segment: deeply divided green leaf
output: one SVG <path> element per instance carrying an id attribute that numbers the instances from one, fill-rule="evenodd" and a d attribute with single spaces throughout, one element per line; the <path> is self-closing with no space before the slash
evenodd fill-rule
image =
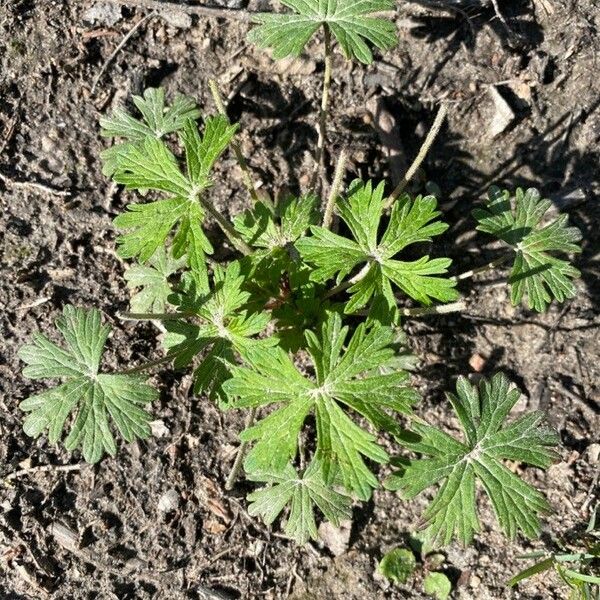
<path id="1" fill-rule="evenodd" d="M 36 379 L 41 378 L 60 379 L 64 381 L 61 385 L 28 398 L 21 403 L 20 408 L 29 413 L 24 422 L 24 431 L 35 438 L 48 428 L 50 443 L 58 442 L 70 416 L 75 410 L 75 415 L 71 430 L 64 445 L 71 451 L 81 446 L 85 460 L 92 463 L 99 461 L 105 452 L 112 455 L 116 454 L 116 446 L 111 425 L 111 421 L 125 440 L 131 442 L 138 438 L 147 438 L 150 433 L 149 421 L 151 417 L 144 407 L 157 398 L 157 392 L 145 382 L 145 377 L 137 375 L 109 374 L 98 373 L 104 345 L 110 330 L 101 324 L 100 314 L 98 310 L 87 311 L 67 305 L 56 324 L 65 341 L 65 347 L 58 346 L 40 334 L 35 334 L 33 343 L 20 348 L 19 356 L 27 365 L 23 371 L 26 376 Z"/>

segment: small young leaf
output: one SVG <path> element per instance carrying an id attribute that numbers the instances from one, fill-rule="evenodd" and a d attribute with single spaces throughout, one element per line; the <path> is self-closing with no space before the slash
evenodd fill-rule
<path id="1" fill-rule="evenodd" d="M 144 93 L 144 97 L 134 96 L 133 100 L 142 115 L 141 120 L 135 118 L 122 108 L 117 108 L 111 117 L 101 117 L 100 124 L 102 128 L 101 135 L 108 137 L 118 137 L 125 138 L 125 142 L 116 144 L 102 153 L 103 165 L 103 173 L 108 176 L 112 176 L 119 164 L 121 153 L 127 151 L 128 143 L 140 143 L 147 137 L 161 138 L 165 135 L 182 129 L 188 120 L 199 119 L 200 113 L 194 100 L 185 96 L 177 96 L 170 107 L 165 107 L 163 89 L 147 88 Z"/>
<path id="2" fill-rule="evenodd" d="M 186 151 L 187 176 L 195 186 L 204 189 L 210 185 L 210 172 L 216 161 L 227 147 L 238 129 L 238 124 L 231 125 L 226 117 L 222 115 L 209 117 L 205 120 L 203 136 L 200 136 L 198 129 L 194 121 L 188 120 L 181 133 L 181 139 Z"/>
<path id="3" fill-rule="evenodd" d="M 457 381 L 457 395 L 447 394 L 465 432 L 464 441 L 460 441 L 429 425 L 414 423 L 414 432 L 421 436 L 421 442 L 406 445 L 432 458 L 411 460 L 405 470 L 390 477 L 386 485 L 387 489 L 401 490 L 406 498 L 412 498 L 428 487 L 441 483 L 441 488 L 424 515 L 427 522 L 426 539 L 432 543 L 448 544 L 454 535 L 466 545 L 479 529 L 475 496 L 476 480 L 480 481 L 489 497 L 500 526 L 512 540 L 519 529 L 530 538 L 539 532 L 538 514 L 550 509 L 543 495 L 503 465 L 502 459 L 517 461 L 544 468 L 550 465 L 557 455 L 550 447 L 557 444 L 558 438 L 554 432 L 540 426 L 544 414 L 538 411 L 527 414 L 508 424 L 504 421 L 520 395 L 503 374 L 497 373 L 490 382 L 484 380 L 477 389 L 462 377 Z"/>
<path id="4" fill-rule="evenodd" d="M 379 564 L 379 570 L 386 578 L 396 583 L 404 584 L 408 581 L 415 571 L 417 567 L 415 556 L 409 549 L 403 548 L 396 548 L 385 554 Z"/>
<path id="5" fill-rule="evenodd" d="M 334 526 L 339 526 L 340 522 L 351 517 L 351 501 L 349 497 L 336 491 L 325 481 L 318 462 L 315 459 L 301 476 L 289 463 L 282 470 L 257 472 L 250 474 L 250 480 L 264 482 L 269 485 L 252 493 L 247 497 L 250 502 L 248 513 L 253 516 L 260 515 L 267 525 L 271 525 L 286 506 L 290 504 L 290 510 L 284 530 L 287 535 L 301 545 L 305 544 L 309 539 L 317 539 L 317 530 L 314 513 L 317 507 Z"/>
<path id="6" fill-rule="evenodd" d="M 148 265 L 137 264 L 129 268 L 125 271 L 124 277 L 130 289 L 141 288 L 131 297 L 130 306 L 132 311 L 138 313 L 154 312 L 165 313 L 165 307 L 169 304 L 168 298 L 172 291 L 169 282 L 169 277 L 185 266 L 188 260 L 185 256 L 178 259 L 172 259 L 161 245 L 150 259 Z"/>
<path id="7" fill-rule="evenodd" d="M 274 208 L 261 201 L 255 203 L 253 207 L 234 219 L 234 226 L 248 245 L 256 249 L 253 254 L 244 259 L 246 282 L 245 288 L 251 292 L 253 303 L 264 306 L 274 305 L 288 308 L 294 304 L 295 297 L 304 298 L 308 281 L 308 268 L 303 264 L 293 246 L 294 242 L 305 233 L 309 226 L 318 222 L 317 197 L 313 195 L 299 197 L 287 196 L 278 202 Z M 295 319 L 295 324 L 299 324 L 299 320 Z"/>
<path id="8" fill-rule="evenodd" d="M 341 316 L 331 312 L 318 335 L 306 331 L 307 346 L 315 369 L 315 379 L 310 379 L 300 372 L 287 354 L 280 348 L 248 352 L 246 358 L 251 367 L 233 367 L 233 377 L 223 385 L 234 407 L 254 407 L 281 404 L 277 409 L 242 433 L 242 439 L 256 442 L 245 461 L 246 471 L 280 471 L 297 456 L 298 435 L 309 413 L 315 413 L 317 436 L 316 456 L 321 464 L 326 481 L 330 483 L 338 476 L 346 489 L 364 500 L 369 498 L 378 481 L 364 462 L 363 457 L 382 463 L 387 462 L 389 456 L 375 441 L 374 436 L 354 423 L 342 407 L 347 407 L 366 418 L 374 427 L 399 435 L 400 427 L 387 411 L 408 413 L 417 398 L 416 393 L 408 387 L 407 374 L 403 372 L 382 374 L 377 371 L 394 358 L 394 351 L 390 346 L 394 339 L 394 332 L 389 328 L 376 325 L 368 329 L 365 324 L 359 325 L 343 351 L 349 328 L 341 326 Z"/>
<path id="9" fill-rule="evenodd" d="M 317 208 L 318 198 L 314 195 L 310 194 L 302 197 L 287 196 L 277 204 L 274 211 L 262 201 L 257 202 L 253 207 L 234 219 L 234 224 L 236 229 L 247 243 L 256 248 L 272 250 L 278 248 L 284 248 L 298 239 L 306 232 L 310 225 L 317 224 L 319 217 Z"/>
<path id="10" fill-rule="evenodd" d="M 515 249 L 515 258 L 509 280 L 511 291 L 511 300 L 514 305 L 520 303 L 526 296 L 528 308 L 544 313 L 553 298 L 560 302 L 575 296 L 577 290 L 571 280 L 580 276 L 580 272 L 566 260 L 555 257 L 550 252 L 580 252 L 581 248 L 577 243 L 581 238 L 581 233 L 576 227 L 567 227 L 568 219 L 567 215 L 561 215 L 543 227 L 541 223 L 544 215 L 551 206 L 551 200 L 541 199 L 539 192 L 534 189 L 523 190 L 518 188 L 513 199 L 510 192 L 491 187 L 486 209 L 477 209 L 472 212 L 479 224 L 477 229 L 493 235 Z"/>
<path id="11" fill-rule="evenodd" d="M 204 350 L 205 354 L 195 372 L 195 393 L 207 392 L 210 397 L 224 404 L 226 399 L 222 388 L 223 384 L 229 377 L 236 353 L 244 354 L 255 346 L 269 347 L 277 342 L 273 337 L 257 341 L 254 337 L 263 331 L 269 322 L 269 315 L 265 312 L 251 312 L 245 308 L 251 294 L 241 289 L 245 279 L 241 274 L 239 261 L 230 262 L 226 270 L 216 266 L 213 275 L 213 285 L 211 290 L 198 290 L 195 279 L 187 278 L 181 292 L 170 297 L 169 301 L 177 306 L 181 311 L 196 316 L 201 322 L 197 324 L 180 321 L 165 321 L 167 332 L 163 340 L 163 345 L 171 352 L 176 353 L 175 366 L 179 368 L 190 364 L 196 355 Z"/>
<path id="12" fill-rule="evenodd" d="M 309 40 L 322 25 L 328 27 L 340 45 L 346 57 L 350 59 L 355 58 L 366 64 L 371 64 L 373 57 L 366 41 L 383 50 L 393 47 L 397 41 L 394 23 L 382 18 L 367 16 L 375 13 L 394 9 L 394 3 L 388 0 L 281 0 L 284 5 L 292 9 L 295 13 L 268 13 L 256 15 L 255 20 L 260 24 L 249 33 L 249 40 L 263 48 L 272 46 L 274 58 L 280 59 L 290 55 L 299 56 Z"/>
<path id="13" fill-rule="evenodd" d="M 437 600 L 446 600 L 450 595 L 452 587 L 451 582 L 445 574 L 437 572 L 430 572 L 425 578 L 423 584 L 424 592 Z"/>
<path id="14" fill-rule="evenodd" d="M 147 438 L 150 434 L 149 422 L 152 417 L 143 407 L 157 398 L 157 392 L 145 382 L 145 377 L 136 375 L 102 374 L 98 372 L 104 345 L 110 331 L 109 327 L 101 325 L 99 310 L 86 311 L 67 305 L 63 311 L 63 316 L 57 319 L 56 324 L 66 343 L 66 349 L 58 346 L 40 334 L 35 334 L 33 344 L 24 346 L 19 350 L 19 356 L 27 365 L 23 371 L 24 376 L 32 378 L 57 378 L 66 381 L 59 386 L 28 398 L 21 403 L 20 408 L 29 413 L 24 422 L 24 431 L 35 438 L 48 428 L 50 442 L 55 443 L 59 440 L 69 414 L 76 408 L 76 417 L 65 444 L 70 451 L 82 445 L 85 460 L 91 463 L 99 462 L 105 451 L 113 456 L 116 452 L 116 445 L 110 426 L 111 419 L 123 438 L 130 442 L 138 438 Z"/>

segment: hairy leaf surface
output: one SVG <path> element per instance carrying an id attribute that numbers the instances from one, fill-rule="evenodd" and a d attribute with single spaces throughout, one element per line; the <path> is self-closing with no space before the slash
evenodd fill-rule
<path id="1" fill-rule="evenodd" d="M 498 373 L 489 381 L 484 380 L 477 388 L 461 377 L 457 383 L 457 394 L 447 394 L 464 431 L 464 439 L 460 441 L 429 425 L 414 423 L 414 431 L 423 439 L 409 446 L 414 450 L 430 457 L 410 461 L 406 468 L 387 480 L 388 489 L 400 490 L 406 498 L 411 498 L 433 485 L 440 484 L 440 489 L 424 514 L 427 523 L 426 538 L 431 543 L 447 544 L 455 536 L 467 545 L 480 528 L 476 507 L 476 482 L 479 481 L 489 498 L 501 528 L 512 539 L 519 530 L 529 537 L 535 537 L 539 530 L 539 513 L 548 511 L 549 506 L 543 495 L 509 469 L 502 461 L 509 460 L 544 468 L 549 466 L 558 455 L 550 448 L 558 443 L 558 437 L 554 432 L 542 426 L 543 414 L 538 411 L 526 414 L 509 423 L 504 422 L 521 394 L 502 373 Z"/>
<path id="2" fill-rule="evenodd" d="M 184 267 L 188 258 L 184 256 L 178 259 L 174 259 L 167 253 L 163 247 L 159 247 L 146 265 L 141 264 L 133 265 L 125 271 L 124 276 L 129 288 L 133 290 L 138 289 L 132 296 L 130 302 L 131 311 L 138 313 L 154 312 L 165 313 L 165 307 L 169 304 L 168 298 L 172 293 L 169 277 Z"/>
<path id="3" fill-rule="evenodd" d="M 281 0 L 283 5 L 292 9 L 294 13 L 268 13 L 256 15 L 255 20 L 260 24 L 249 33 L 249 40 L 261 47 L 272 47 L 274 58 L 283 58 L 290 55 L 299 56 L 309 40 L 322 25 L 328 27 L 339 44 L 346 57 L 350 59 L 355 58 L 366 64 L 370 64 L 373 59 L 368 43 L 383 50 L 393 47 L 397 41 L 395 26 L 392 22 L 383 18 L 370 16 L 374 13 L 394 9 L 394 3 L 388 0 Z"/>
<path id="4" fill-rule="evenodd" d="M 121 107 L 117 108 L 110 117 L 101 117 L 100 122 L 101 128 L 101 136 L 122 138 L 126 141 L 117 143 L 103 152 L 100 156 L 103 160 L 103 173 L 108 176 L 112 176 L 119 165 L 120 154 L 125 151 L 128 144 L 142 142 L 147 137 L 161 138 L 167 134 L 182 130 L 188 120 L 197 120 L 201 115 L 193 98 L 178 95 L 170 107 L 165 106 L 164 90 L 160 88 L 147 88 L 142 96 L 133 96 L 133 101 L 143 118 L 139 119 L 132 116 L 128 111 Z"/>
<path id="5" fill-rule="evenodd" d="M 349 239 L 321 227 L 311 227 L 312 236 L 300 239 L 295 245 L 304 260 L 315 267 L 311 277 L 316 281 L 325 281 L 335 276 L 337 284 L 344 279 L 358 266 L 364 267 L 361 275 L 349 289 L 351 297 L 345 308 L 345 312 L 350 314 L 365 306 L 374 297 L 384 298 L 389 307 L 395 307 L 396 303 L 392 289 L 392 283 L 410 297 L 423 304 L 430 305 L 433 299 L 445 302 L 458 298 L 454 281 L 440 276 L 446 273 L 451 260 L 446 258 L 430 259 L 427 255 L 414 261 L 401 261 L 393 258 L 408 246 L 417 242 L 430 241 L 432 237 L 441 234 L 447 229 L 447 225 L 437 219 L 440 213 L 436 209 L 436 200 L 433 196 L 418 197 L 413 201 L 406 195 L 394 204 L 387 229 L 381 238 L 378 233 L 384 210 L 384 183 L 373 189 L 372 182 L 364 183 L 357 180 L 351 185 L 347 199 L 337 203 L 339 215 L 351 231 L 353 239 Z"/>
<path id="6" fill-rule="evenodd" d="M 105 452 L 114 455 L 117 450 L 111 427 L 111 421 L 124 439 L 129 442 L 149 436 L 151 415 L 143 407 L 157 398 L 157 392 L 145 382 L 145 376 L 98 373 L 105 343 L 111 328 L 101 325 L 100 311 L 94 309 L 87 311 L 67 305 L 56 324 L 65 341 L 65 347 L 58 346 L 40 334 L 35 334 L 33 344 L 22 346 L 18 355 L 27 365 L 23 371 L 25 376 L 35 379 L 47 378 L 65 380 L 61 385 L 28 398 L 21 403 L 20 408 L 29 413 L 24 422 L 24 432 L 33 437 L 37 437 L 48 428 L 50 442 L 55 443 L 59 440 L 70 414 L 75 411 L 75 418 L 65 442 L 66 449 L 72 450 L 81 446 L 85 460 L 91 463 L 99 462 Z"/>
<path id="7" fill-rule="evenodd" d="M 310 413 L 315 415 L 317 435 L 316 457 L 320 461 L 325 479 L 330 483 L 338 477 L 346 489 L 364 500 L 370 497 L 372 488 L 377 487 L 377 479 L 365 462 L 365 458 L 382 463 L 388 462 L 388 454 L 376 442 L 375 436 L 354 422 L 347 413 L 348 409 L 364 417 L 377 429 L 400 435 L 400 427 L 388 411 L 408 413 L 418 396 L 409 386 L 406 372 L 382 373 L 378 370 L 394 359 L 394 351 L 390 346 L 394 340 L 394 332 L 389 328 L 378 325 L 368 328 L 364 323 L 359 326 L 346 344 L 349 328 L 342 327 L 340 315 L 332 312 L 318 334 L 306 332 L 307 346 L 316 375 L 313 379 L 300 372 L 288 354 L 279 348 L 249 352 L 247 356 L 249 367 L 233 367 L 233 377 L 224 384 L 225 391 L 232 399 L 233 407 L 280 406 L 241 434 L 242 439 L 255 442 L 245 461 L 247 472 L 282 470 L 297 456 L 298 435 Z"/>
<path id="8" fill-rule="evenodd" d="M 144 204 L 128 204 L 126 212 L 116 217 L 114 224 L 123 233 L 117 238 L 119 254 L 125 258 L 137 258 L 144 264 L 160 248 L 167 244 L 172 234 L 174 258 L 188 257 L 188 264 L 199 279 L 206 280 L 206 254 L 213 254 L 213 248 L 202 227 L 206 211 L 206 191 L 212 184 L 211 169 L 231 140 L 237 128 L 222 115 L 206 118 L 202 136 L 195 122 L 189 115 L 198 116 L 195 110 L 191 111 L 189 103 L 179 99 L 170 111 L 164 109 L 164 96 L 150 90 L 147 104 L 137 104 L 145 118 L 140 122 L 120 110 L 114 118 L 103 120 L 104 134 L 126 137 L 129 141 L 111 148 L 103 154 L 106 167 L 116 183 L 144 194 L 150 190 L 167 196 L 166 198 Z M 185 170 L 181 166 L 178 159 L 161 136 L 176 130 L 185 152 Z"/>
<path id="9" fill-rule="evenodd" d="M 231 262 L 226 269 L 216 266 L 214 270 L 212 289 L 198 289 L 196 281 L 190 278 L 181 293 L 169 298 L 185 314 L 197 317 L 197 324 L 178 320 L 164 322 L 167 332 L 163 342 L 165 347 L 177 355 L 175 367 L 184 367 L 191 363 L 196 356 L 203 353 L 195 372 L 195 393 L 207 392 L 210 397 L 224 403 L 226 399 L 222 388 L 223 384 L 229 377 L 236 353 L 243 355 L 255 346 L 271 346 L 277 342 L 272 338 L 258 340 L 253 337 L 263 332 L 269 321 L 269 313 L 249 311 L 246 306 L 251 294 L 241 289 L 245 278 L 240 274 L 240 262 Z"/>
<path id="10" fill-rule="evenodd" d="M 325 518 L 335 526 L 339 526 L 341 521 L 351 517 L 351 498 L 340 493 L 327 484 L 323 475 L 318 460 L 313 460 L 304 473 L 300 474 L 288 463 L 283 470 L 255 472 L 250 474 L 250 480 L 267 483 L 268 485 L 248 495 L 249 504 L 248 513 L 253 516 L 260 515 L 267 525 L 271 525 L 289 504 L 289 514 L 284 529 L 285 533 L 299 544 L 304 544 L 310 539 L 317 539 L 317 530 L 314 511 L 318 508 Z"/>
<path id="11" fill-rule="evenodd" d="M 552 204 L 550 200 L 541 198 L 539 192 L 532 188 L 525 191 L 518 187 L 513 198 L 509 191 L 502 191 L 496 187 L 491 187 L 489 193 L 486 209 L 477 209 L 472 212 L 479 224 L 477 229 L 493 235 L 515 249 L 515 257 L 509 279 L 512 303 L 516 305 L 526 298 L 528 307 L 539 312 L 544 312 L 553 299 L 561 302 L 576 295 L 576 289 L 572 280 L 580 276 L 580 272 L 566 260 L 554 256 L 552 252 L 575 253 L 582 251 L 577 243 L 581 238 L 581 233 L 576 227 L 568 227 L 568 216 L 564 214 L 542 226 L 542 219 Z"/>

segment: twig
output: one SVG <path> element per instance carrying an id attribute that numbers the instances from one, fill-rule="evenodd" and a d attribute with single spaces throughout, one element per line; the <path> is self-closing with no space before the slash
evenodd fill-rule
<path id="1" fill-rule="evenodd" d="M 47 185 L 32 181 L 19 181 L 11 179 L 2 173 L 0 171 L 0 179 L 6 184 L 13 187 L 26 189 L 30 188 L 35 190 L 56 196 L 63 197 L 71 196 L 71 192 L 66 190 L 61 190 Z"/>
<path id="2" fill-rule="evenodd" d="M 464 311 L 467 307 L 466 303 L 463 299 L 458 301 L 441 305 L 437 305 L 425 307 L 403 308 L 398 309 L 401 315 L 409 317 L 417 317 L 441 314 L 446 314 Z M 354 313 L 352 313 L 358 316 L 369 316 L 369 310 L 361 310 Z"/>
<path id="3" fill-rule="evenodd" d="M 91 95 L 94 95 L 98 83 L 108 67 L 110 65 L 117 55 L 127 43 L 140 28 L 142 25 L 153 17 L 158 14 L 154 11 L 145 16 L 137 22 L 123 38 L 102 66 L 99 72 L 93 82 L 91 89 Z"/>
<path id="4" fill-rule="evenodd" d="M 0 155 L 3 153 L 5 148 L 9 144 L 13 137 L 19 117 L 18 111 L 20 107 L 20 101 L 14 110 L 15 110 L 15 114 L 6 128 L 6 132 L 3 137 L 2 143 L 0 146 Z"/>
<path id="5" fill-rule="evenodd" d="M 242 441 L 239 447 L 230 473 L 225 484 L 225 489 L 229 491 L 229 490 L 233 489 L 243 462 L 248 443 L 247 441 Z M 256 414 L 256 408 L 252 408 L 247 416 L 244 427 L 244 429 L 248 429 L 254 422 Z"/>
<path id="6" fill-rule="evenodd" d="M 236 140 L 232 140 L 230 144 L 242 173 L 243 183 L 254 202 L 259 200 L 257 192 L 246 160 L 242 152 L 239 144 Z M 219 113 L 227 118 L 227 113 L 220 94 L 215 80 L 209 80 L 209 87 L 218 111 Z"/>
<path id="7" fill-rule="evenodd" d="M 42 472 L 67 472 L 79 470 L 89 465 L 86 464 L 70 464 L 66 465 L 42 465 L 26 468 L 12 472 L 4 478 L 7 482 L 18 478 L 24 476 Z"/>
<path id="8" fill-rule="evenodd" d="M 195 5 L 184 5 L 173 2 L 152 0 L 108 0 L 111 2 L 125 6 L 136 7 L 158 11 L 163 9 L 181 12 L 192 15 L 231 19 L 246 22 L 251 21 L 255 13 L 244 9 L 223 8 L 219 7 Z"/>
<path id="9" fill-rule="evenodd" d="M 331 85 L 332 67 L 331 35 L 328 26 L 324 24 L 324 44 L 325 48 L 323 84 L 320 110 L 319 114 L 318 137 L 315 159 L 316 164 L 310 184 L 311 191 L 315 189 L 322 165 L 324 154 L 324 148 L 326 141 L 326 132 L 330 89 Z"/>
<path id="10" fill-rule="evenodd" d="M 476 275 L 493 269 L 505 263 L 509 259 L 510 255 L 508 254 L 492 261 L 487 264 L 480 267 L 475 268 L 450 278 L 455 281 L 459 281 L 465 279 L 470 278 Z"/>
<path id="11" fill-rule="evenodd" d="M 431 128 L 426 137 L 415 159 L 400 182 L 392 192 L 385 203 L 385 208 L 389 209 L 397 199 L 404 191 L 409 182 L 410 182 L 426 157 L 440 130 L 448 110 L 447 104 L 443 103 L 440 107 Z"/>
<path id="12" fill-rule="evenodd" d="M 505 18 L 500 10 L 497 0 L 491 0 L 494 11 L 497 17 L 508 35 L 511 39 L 511 41 L 515 41 L 516 35 L 512 28 L 508 24 Z"/>
<path id="13" fill-rule="evenodd" d="M 331 225 L 334 207 L 342 186 L 346 167 L 347 157 L 345 149 L 342 149 L 339 156 L 334 176 L 324 214 L 322 226 L 328 229 Z"/>

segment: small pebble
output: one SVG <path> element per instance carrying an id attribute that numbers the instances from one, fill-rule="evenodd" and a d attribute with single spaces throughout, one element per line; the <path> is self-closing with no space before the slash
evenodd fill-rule
<path id="1" fill-rule="evenodd" d="M 482 372 L 485 367 L 486 363 L 486 359 L 478 353 L 476 353 L 471 356 L 469 360 L 469 364 L 474 371 L 478 373 Z"/>
<path id="2" fill-rule="evenodd" d="M 83 15 L 83 21 L 88 23 L 105 25 L 110 27 L 116 24 L 122 17 L 122 10 L 119 5 L 111 2 L 95 2 Z"/>
<path id="3" fill-rule="evenodd" d="M 600 461 L 600 443 L 594 443 L 589 445 L 586 451 L 587 457 L 591 465 L 597 465 Z"/>
<path id="4" fill-rule="evenodd" d="M 174 489 L 169 489 L 161 496 L 158 502 L 158 510 L 165 513 L 173 511 L 177 509 L 179 505 L 180 499 L 178 492 Z"/>

